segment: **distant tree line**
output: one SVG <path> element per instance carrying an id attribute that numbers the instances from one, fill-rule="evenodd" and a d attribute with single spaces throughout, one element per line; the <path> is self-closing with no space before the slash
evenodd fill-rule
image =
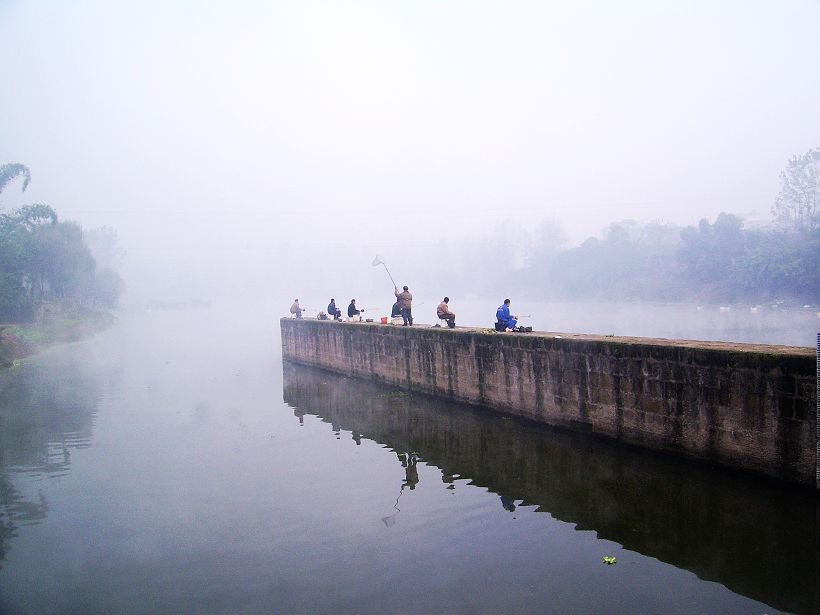
<path id="1" fill-rule="evenodd" d="M 772 209 L 775 224 L 765 227 L 746 227 L 741 217 L 722 212 L 713 223 L 703 218 L 697 225 L 684 228 L 657 223 L 639 224 L 632 221 L 614 224 L 607 228 L 602 239 L 590 238 L 578 247 L 561 250 L 554 241 L 536 242 L 532 248 L 528 266 L 514 273 L 518 288 L 536 292 L 543 298 L 633 299 L 670 301 L 759 302 L 770 300 L 820 301 L 820 194 L 817 187 L 820 176 L 820 152 L 820 147 L 791 159 L 781 177 L 781 190 Z M 560 232 L 553 232 L 552 237 L 560 237 Z"/>
<path id="2" fill-rule="evenodd" d="M 536 247 L 529 266 L 515 273 L 518 288 L 523 290 L 524 283 L 543 298 L 563 299 L 574 298 L 602 299 L 718 302 L 761 302 L 771 300 L 820 301 L 820 229 L 789 232 L 781 229 L 744 228 L 742 218 L 722 212 L 713 223 L 703 219 L 698 225 L 683 228 L 655 223 L 640 225 L 633 222 L 614 224 L 608 228 L 603 239 L 591 238 L 578 247 L 557 251 Z"/>
<path id="3" fill-rule="evenodd" d="M 47 205 L 40 203 L 21 207 L 11 212 L 0 212 L 0 322 L 24 322 L 34 318 L 40 306 L 56 303 L 62 309 L 109 308 L 117 305 L 122 289 L 122 283 L 118 274 L 108 267 L 99 268 L 85 239 L 81 227 L 73 222 L 60 221 L 54 209 Z M 30 170 L 21 163 L 0 164 L 0 194 L 13 179 L 22 178 L 22 189 L 26 190 L 31 178 Z"/>
<path id="4" fill-rule="evenodd" d="M 659 222 L 624 221 L 609 225 L 599 237 L 589 237 L 581 245 L 570 247 L 559 222 L 550 218 L 529 229 L 514 220 L 501 220 L 481 236 L 426 244 L 404 268 L 408 279 L 435 280 L 435 289 L 444 288 L 449 295 L 498 297 L 510 295 L 546 300 L 627 300 L 686 302 L 738 302 L 759 303 L 775 300 L 805 303 L 820 303 L 820 147 L 791 158 L 780 176 L 781 188 L 773 202 L 771 221 L 749 221 L 728 212 L 688 227 Z"/>

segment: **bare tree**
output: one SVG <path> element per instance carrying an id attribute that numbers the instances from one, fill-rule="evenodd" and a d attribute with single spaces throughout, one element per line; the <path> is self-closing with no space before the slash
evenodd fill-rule
<path id="1" fill-rule="evenodd" d="M 772 208 L 772 213 L 779 224 L 785 229 L 801 231 L 813 231 L 820 227 L 820 158 L 820 147 L 808 151 L 804 154 L 794 156 L 790 159 L 786 168 L 780 175 L 781 183 L 781 189 Z"/>

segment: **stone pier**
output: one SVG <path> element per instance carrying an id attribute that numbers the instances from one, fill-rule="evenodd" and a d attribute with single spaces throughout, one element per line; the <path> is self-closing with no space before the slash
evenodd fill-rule
<path id="1" fill-rule="evenodd" d="M 818 489 L 816 356 L 813 348 L 547 333 L 497 333 L 486 329 L 410 327 L 283 318 L 280 324 L 284 359 L 464 402 L 555 426 L 586 432 L 654 450 L 669 452 Z"/>

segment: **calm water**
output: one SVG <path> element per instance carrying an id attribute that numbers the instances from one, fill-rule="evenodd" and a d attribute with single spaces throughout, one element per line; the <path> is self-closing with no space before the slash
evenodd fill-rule
<path id="1" fill-rule="evenodd" d="M 818 596 L 818 498 L 740 476 L 483 413 L 471 409 L 306 368 L 282 364 L 276 319 L 263 323 L 214 310 L 134 313 L 97 338 L 48 352 L 17 369 L 0 374 L 0 610 L 4 612 L 560 612 L 813 612 Z M 619 559 L 614 567 L 600 563 L 605 554 Z"/>
<path id="2" fill-rule="evenodd" d="M 788 307 L 773 305 L 706 305 L 659 303 L 556 302 L 552 303 L 533 302 L 512 297 L 512 311 L 521 317 L 521 323 L 540 331 L 655 337 L 674 339 L 710 340 L 815 347 L 817 333 L 820 329 L 820 306 Z M 452 297 L 450 305 L 457 316 L 457 324 L 467 326 L 492 327 L 498 305 L 503 301 L 503 297 L 493 299 Z M 414 300 L 413 315 L 418 322 L 431 324 L 436 321 L 435 310 L 442 297 L 419 294 L 418 300 Z M 365 315 L 374 318 L 388 314 L 392 304 L 391 297 L 363 298 L 360 304 L 369 308 Z M 311 305 L 325 304 L 317 299 L 312 301 Z M 316 316 L 312 310 L 308 315 Z"/>

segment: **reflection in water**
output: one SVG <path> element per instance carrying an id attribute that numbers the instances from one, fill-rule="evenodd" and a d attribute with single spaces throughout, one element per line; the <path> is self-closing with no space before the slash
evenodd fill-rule
<path id="1" fill-rule="evenodd" d="M 402 486 L 402 490 L 406 487 L 413 490 L 419 482 L 419 477 L 417 468 L 418 458 L 413 453 L 396 453 L 402 467 L 405 469 L 405 480 Z"/>
<path id="2" fill-rule="evenodd" d="M 614 444 L 577 434 L 555 431 L 424 396 L 411 394 L 315 369 L 285 363 L 284 368 L 284 398 L 300 421 L 310 413 L 331 424 L 334 432 L 350 431 L 357 442 L 364 437 L 394 449 L 406 475 L 398 495 L 418 485 L 418 460 L 440 468 L 446 488 L 453 489 L 459 476 L 498 495 L 503 509 L 515 514 L 516 505 L 534 506 L 560 520 L 576 524 L 577 530 L 594 530 L 600 538 L 618 542 L 626 548 L 691 571 L 700 578 L 721 583 L 733 591 L 790 612 L 813 612 L 817 599 L 818 500 L 813 493 L 798 492 L 752 478 Z M 381 519 L 387 527 L 393 525 L 399 512 L 398 498 L 393 513 Z"/>
<path id="3" fill-rule="evenodd" d="M 38 491 L 38 498 L 36 502 L 26 500 L 14 487 L 4 473 L 0 473 L 0 568 L 7 552 L 10 539 L 15 536 L 17 527 L 21 525 L 34 524 L 45 518 L 48 509 L 48 505 L 41 491 Z"/>
<path id="4" fill-rule="evenodd" d="M 394 512 L 389 515 L 381 518 L 386 527 L 391 527 L 395 524 L 399 511 L 400 513 L 399 502 L 406 487 L 413 491 L 419 482 L 419 478 L 417 465 L 419 460 L 417 456 L 412 453 L 396 452 L 398 460 L 405 472 L 405 478 L 400 487 L 399 493 L 393 506 Z M 360 446 L 362 435 L 354 433 L 354 441 Z"/>
<path id="5" fill-rule="evenodd" d="M 79 361 L 52 355 L 45 359 L 0 373 L 0 563 L 5 556 L 9 542 L 19 526 L 40 523 L 49 511 L 49 506 L 41 488 L 36 486 L 44 480 L 65 476 L 69 471 L 71 463 L 71 450 L 89 446 L 93 427 L 97 397 L 96 381 L 84 376 Z"/>

